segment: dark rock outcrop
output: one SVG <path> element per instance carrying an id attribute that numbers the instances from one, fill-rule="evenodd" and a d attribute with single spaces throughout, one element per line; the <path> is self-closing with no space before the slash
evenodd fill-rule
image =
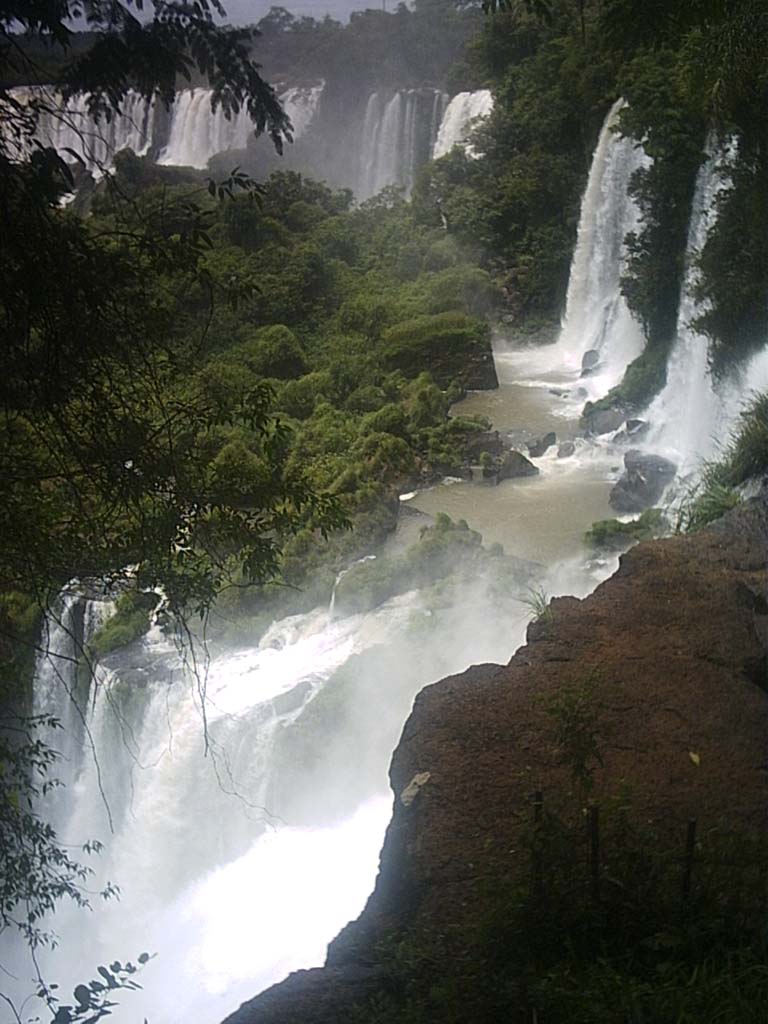
<path id="1" fill-rule="evenodd" d="M 535 475 L 539 474 L 539 469 L 534 465 L 519 451 L 514 450 L 506 452 L 498 468 L 497 478 L 499 482 L 504 480 Z"/>
<path id="2" fill-rule="evenodd" d="M 487 453 L 493 456 L 499 456 L 506 450 L 506 446 L 498 431 L 483 431 L 470 435 L 466 443 L 465 456 L 471 462 L 477 462 L 483 453 Z"/>
<path id="3" fill-rule="evenodd" d="M 600 435 L 616 431 L 625 422 L 625 413 L 619 409 L 612 408 L 586 412 L 583 417 L 583 424 L 588 433 L 594 435 Z"/>
<path id="4" fill-rule="evenodd" d="M 636 440 L 646 434 L 650 428 L 650 424 L 645 421 L 635 418 L 631 418 L 627 420 L 622 429 L 615 434 L 613 441 L 620 444 L 627 443 L 632 440 Z"/>
<path id="5" fill-rule="evenodd" d="M 530 863 L 521 838 L 531 813 L 530 796 L 534 789 L 546 791 L 548 804 L 569 787 L 569 775 L 545 710 L 546 701 L 588 676 L 607 719 L 601 764 L 593 777 L 593 799 L 603 802 L 631 790 L 632 808 L 661 835 L 678 840 L 688 820 L 696 817 L 703 832 L 717 824 L 765 836 L 768 826 L 768 501 L 754 498 L 707 531 L 638 545 L 622 557 L 618 572 L 586 599 L 560 598 L 528 629 L 528 642 L 506 666 L 480 665 L 426 688 L 417 698 L 393 759 L 390 776 L 396 802 L 383 849 L 379 877 L 364 913 L 331 944 L 326 969 L 298 973 L 241 1007 L 226 1024 L 339 1024 L 383 985 L 375 967 L 382 941 L 391 947 L 416 926 L 423 943 L 431 936 L 452 944 L 453 964 L 472 957 L 472 930 L 495 903 L 498 879 L 522 878 Z M 411 799 L 415 777 L 428 778 Z"/>
<path id="6" fill-rule="evenodd" d="M 582 371 L 594 369 L 598 365 L 600 357 L 599 352 L 593 349 L 590 349 L 583 354 L 581 367 Z"/>
<path id="7" fill-rule="evenodd" d="M 634 449 L 626 453 L 624 460 L 625 472 L 610 492 L 609 501 L 612 508 L 621 513 L 638 513 L 657 504 L 668 484 L 674 479 L 677 469 L 674 463 L 660 456 L 646 453 Z"/>
<path id="8" fill-rule="evenodd" d="M 557 443 L 557 436 L 555 432 L 550 432 L 528 444 L 528 451 L 531 458 L 539 458 L 543 456 L 550 447 Z"/>
<path id="9" fill-rule="evenodd" d="M 566 458 L 572 456 L 575 452 L 575 445 L 573 441 L 565 441 L 558 446 L 557 458 Z"/>

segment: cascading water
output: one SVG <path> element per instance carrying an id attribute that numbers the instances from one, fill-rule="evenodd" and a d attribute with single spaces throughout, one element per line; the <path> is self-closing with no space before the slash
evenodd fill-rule
<path id="1" fill-rule="evenodd" d="M 50 957 L 41 953 L 42 972 L 66 991 L 91 977 L 97 965 L 131 957 L 145 950 L 160 954 L 143 972 L 143 992 L 126 994 L 112 1016 L 117 1022 L 147 1018 L 158 1024 L 193 1018 L 213 1022 L 291 969 L 321 963 L 328 940 L 360 910 L 373 885 L 377 853 L 391 809 L 385 769 L 413 696 L 427 682 L 479 660 L 506 659 L 516 639 L 502 623 L 497 597 L 477 585 L 466 596 L 466 607 L 433 611 L 418 591 L 400 596 L 372 613 L 332 618 L 326 608 L 278 621 L 255 647 L 218 656 L 194 674 L 169 639 L 154 627 L 145 640 L 111 656 L 97 668 L 87 696 L 46 673 L 49 661 L 71 665 L 86 636 L 72 648 L 72 615 L 96 624 L 98 611 L 68 591 L 56 616 L 64 628 L 49 632 L 50 659 L 41 660 L 35 686 L 46 708 L 62 717 L 74 697 L 88 733 L 67 730 L 65 755 L 76 770 L 65 791 L 60 823 L 61 840 L 77 845 L 96 837 L 106 844 L 92 888 L 110 881 L 121 887 L 122 900 L 99 907 L 92 917 L 65 908 L 54 922 L 62 943 Z M 33 989 L 28 969 L 25 995 Z"/>
<path id="2" fill-rule="evenodd" d="M 40 141 L 57 149 L 68 159 L 67 150 L 77 153 L 89 170 L 96 171 L 109 167 L 116 153 L 130 147 L 138 156 L 158 151 L 158 164 L 205 168 L 213 155 L 233 149 L 244 149 L 253 133 L 253 125 L 245 108 L 228 120 L 220 107 L 211 111 L 211 90 L 204 88 L 180 90 L 170 111 L 167 127 L 161 104 L 155 100 L 150 102 L 130 90 L 125 97 L 120 114 L 97 122 L 88 113 L 86 96 L 74 97 L 65 104 L 50 90 L 17 89 L 12 92 L 19 102 L 28 102 L 36 97 L 44 98 L 49 109 L 41 113 L 36 134 Z M 293 125 L 295 139 L 300 138 L 311 125 L 323 87 L 322 83 L 311 87 L 293 86 L 282 92 L 280 99 Z"/>
<path id="3" fill-rule="evenodd" d="M 704 311 L 694 295 L 698 277 L 697 259 L 716 221 L 718 195 L 728 183 L 728 170 L 738 156 L 735 140 L 719 145 L 713 137 L 708 144 L 708 158 L 699 171 L 689 226 L 685 276 L 678 316 L 676 339 L 668 361 L 666 385 L 644 414 L 651 426 L 644 447 L 670 457 L 678 466 L 678 486 L 697 478 L 703 464 L 720 453 L 738 426 L 739 415 L 753 393 L 768 388 L 768 348 L 756 354 L 743 365 L 735 367 L 722 380 L 716 380 L 710 372 L 708 339 L 695 329 L 692 321 Z"/>
<path id="4" fill-rule="evenodd" d="M 410 89 L 398 91 L 390 95 L 377 91 L 369 96 L 364 115 L 356 192 L 359 199 L 364 200 L 374 195 L 386 186 L 397 185 L 409 192 L 416 172 L 431 156 L 447 99 L 446 93 L 433 89 Z"/>
<path id="5" fill-rule="evenodd" d="M 76 96 L 64 103 L 56 93 L 47 89 L 15 89 L 12 94 L 19 102 L 26 103 L 41 99 L 46 109 L 41 111 L 35 135 L 41 143 L 56 148 L 68 161 L 72 153 L 76 153 L 90 171 L 110 166 L 116 152 L 128 147 L 138 155 L 146 155 L 153 145 L 158 129 L 157 104 L 146 100 L 136 93 L 129 92 L 123 102 L 121 112 L 108 120 L 101 118 L 97 123 L 87 109 L 86 96 Z"/>
<path id="6" fill-rule="evenodd" d="M 219 106 L 214 113 L 211 109 L 211 91 L 202 87 L 177 93 L 172 111 L 168 140 L 158 159 L 159 164 L 205 168 L 213 155 L 230 150 L 245 149 L 254 130 L 248 111 L 243 108 L 236 116 L 228 120 Z M 306 132 L 313 118 L 323 87 L 320 83 L 312 87 L 291 87 L 280 95 L 280 99 L 293 125 L 295 140 Z"/>
<path id="7" fill-rule="evenodd" d="M 604 122 L 592 160 L 587 186 L 582 200 L 576 245 L 570 271 L 565 313 L 559 337 L 555 344 L 527 353 L 527 370 L 545 386 L 567 383 L 572 386 L 568 401 L 561 403 L 561 414 L 570 416 L 587 401 L 602 397 L 621 380 L 628 364 L 642 352 L 645 340 L 640 324 L 632 317 L 621 292 L 621 278 L 624 268 L 626 235 L 639 227 L 639 209 L 627 190 L 633 174 L 648 163 L 647 154 L 632 139 L 620 137 L 615 130 L 624 101 L 620 100 L 614 104 Z M 586 352 L 595 352 L 595 363 L 580 377 Z"/>
<path id="8" fill-rule="evenodd" d="M 490 90 L 478 90 L 473 92 L 462 92 L 453 97 L 447 107 L 443 116 L 432 153 L 433 159 L 437 159 L 451 151 L 455 145 L 464 146 L 471 155 L 471 149 L 466 142 L 478 119 L 488 118 L 493 108 L 493 98 Z"/>

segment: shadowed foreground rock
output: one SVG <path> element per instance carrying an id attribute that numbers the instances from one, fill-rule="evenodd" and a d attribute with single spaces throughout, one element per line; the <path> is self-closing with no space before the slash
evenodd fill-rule
<path id="1" fill-rule="evenodd" d="M 768 500 L 754 499 L 701 534 L 641 544 L 623 557 L 617 574 L 586 599 L 556 598 L 549 614 L 529 627 L 528 641 L 507 666 L 478 666 L 426 688 L 418 697 L 393 759 L 390 776 L 397 801 L 387 834 L 376 888 L 359 920 L 348 926 L 330 947 L 327 968 L 298 973 L 242 1006 L 226 1024 L 341 1024 L 381 983 L 375 948 L 382 938 L 395 939 L 412 927 L 449 945 L 458 958 L 473 956 L 466 937 L 493 900 L 493 880 L 523 875 L 529 862 L 519 843 L 529 820 L 531 791 L 542 789 L 548 802 L 568 788 L 568 777 L 541 700 L 590 676 L 609 725 L 593 794 L 599 801 L 628 787 L 634 809 L 660 833 L 680 838 L 690 817 L 705 829 L 716 823 L 756 833 L 768 831 L 768 572 Z M 418 774 L 427 781 L 409 791 L 406 803 L 400 797 Z"/>

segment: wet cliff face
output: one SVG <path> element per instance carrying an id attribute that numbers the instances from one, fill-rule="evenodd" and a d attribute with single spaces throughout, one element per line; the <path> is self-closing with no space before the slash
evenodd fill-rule
<path id="1" fill-rule="evenodd" d="M 419 934 L 448 940 L 456 957 L 470 957 L 473 926 L 490 909 L 496 880 L 529 872 L 530 861 L 520 844 L 530 821 L 532 792 L 540 789 L 551 807 L 572 791 L 572 771 L 547 711 L 548 701 L 589 679 L 591 699 L 601 708 L 600 756 L 593 766 L 591 799 L 604 803 L 620 792 L 629 793 L 634 813 L 661 835 L 683 835 L 688 821 L 696 818 L 701 831 L 717 824 L 738 832 L 765 833 L 768 791 L 768 498 L 748 502 L 704 533 L 640 545 L 624 556 L 618 572 L 587 599 L 557 598 L 548 614 L 529 627 L 528 642 L 506 666 L 480 666 L 426 688 L 417 699 L 390 768 L 396 808 L 385 841 L 377 887 L 360 919 L 346 928 L 329 950 L 328 968 L 299 973 L 242 1007 L 227 1024 L 304 1020 L 318 1022 L 344 1020 L 350 1008 L 381 984 L 375 949 L 418 926 Z"/>

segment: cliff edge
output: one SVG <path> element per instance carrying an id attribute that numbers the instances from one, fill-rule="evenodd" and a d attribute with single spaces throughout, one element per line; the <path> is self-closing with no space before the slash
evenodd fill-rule
<path id="1" fill-rule="evenodd" d="M 553 721 L 552 709 L 563 694 L 588 692 L 592 708 L 599 708 L 600 724 L 592 730 L 596 756 L 590 772 L 590 802 L 604 805 L 629 792 L 634 813 L 659 837 L 680 838 L 694 818 L 700 833 L 715 827 L 764 836 L 768 825 L 768 497 L 746 502 L 705 532 L 642 544 L 623 555 L 618 572 L 586 599 L 556 598 L 547 613 L 529 626 L 527 642 L 506 666 L 481 665 L 426 688 L 417 698 L 392 761 L 390 776 L 395 798 L 394 814 L 386 835 L 376 887 L 361 917 L 331 943 L 326 968 L 298 972 L 250 1001 L 229 1017 L 225 1024 L 335 1024 L 355 1017 L 356 1009 L 386 982 L 379 950 L 416 931 L 450 953 L 457 965 L 471 958 L 476 925 L 492 909 L 498 883 L 531 872 L 525 834 L 531 823 L 532 792 L 567 815 L 565 794 L 573 793 L 573 762 Z"/>

